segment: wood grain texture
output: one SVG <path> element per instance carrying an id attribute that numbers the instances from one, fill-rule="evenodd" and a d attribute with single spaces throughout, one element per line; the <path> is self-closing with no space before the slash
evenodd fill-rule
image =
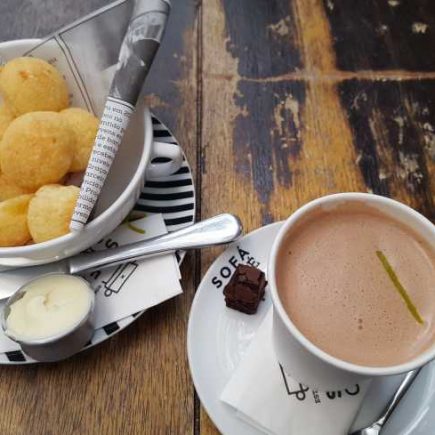
<path id="1" fill-rule="evenodd" d="M 367 191 L 396 198 L 418 209 L 428 217 L 434 220 L 435 164 L 435 63 L 431 54 L 435 41 L 435 8 L 430 0 L 356 1 L 336 0 L 175 0 L 168 32 L 146 88 L 146 100 L 180 140 L 195 171 L 198 194 L 198 217 L 206 218 L 223 211 L 236 213 L 242 218 L 246 231 L 285 217 L 302 204 L 321 195 L 343 191 Z M 0 423 L 0 432 L 6 434 L 111 433 L 184 434 L 217 434 L 213 424 L 195 399 L 186 361 L 185 340 L 188 311 L 195 287 L 222 247 L 188 257 L 183 268 L 185 295 L 152 310 L 125 331 L 95 349 L 57 365 L 18 368 L 8 367 L 0 369 L 0 404 L 4 410 Z M 0 4 L 0 39 L 42 35 L 106 2 L 101 0 L 67 2 L 63 0 L 41 2 L 4 0 Z"/>
<path id="2" fill-rule="evenodd" d="M 132 326 L 96 348 L 62 363 L 29 367 L 2 367 L 0 381 L 1 388 L 0 400 L 3 410 L 0 426 L 1 434 L 57 434 L 61 433 L 76 434 L 117 434 L 154 433 L 159 434 L 182 433 L 192 433 L 193 417 L 193 397 L 184 357 L 184 338 L 186 310 L 189 305 L 189 294 L 148 312 Z M 185 279 L 192 279 L 188 272 L 184 271 Z"/>
<path id="3" fill-rule="evenodd" d="M 340 84 L 341 98 L 349 116 L 349 121 L 354 133 L 354 144 L 358 154 L 358 164 L 369 189 L 375 193 L 394 197 L 412 206 L 434 221 L 435 217 L 433 189 L 433 129 L 432 122 L 434 111 L 435 83 L 431 81 L 412 81 L 398 82 L 394 81 L 372 82 L 353 80 Z"/>
<path id="4" fill-rule="evenodd" d="M 189 254 L 182 268 L 184 295 L 151 310 L 124 331 L 102 344 L 65 362 L 48 365 L 0 368 L 0 405 L 3 411 L 0 420 L 0 433 L 7 435 L 112 434 L 192 434 L 194 430 L 194 396 L 185 354 L 187 320 L 196 281 L 194 274 L 195 255 Z M 197 79 L 196 75 L 197 5 L 194 0 L 174 3 L 169 28 L 148 82 L 147 98 L 154 111 L 172 130 L 182 145 L 195 173 L 196 165 L 196 136 L 197 120 L 196 99 Z M 96 0 L 32 2 L 7 0 L 0 2 L 0 41 L 21 37 L 42 36 L 94 9 L 110 2 Z"/>
<path id="5" fill-rule="evenodd" d="M 267 2 L 252 0 L 249 5 L 229 0 L 212 0 L 203 5 L 203 48 L 202 185 L 202 211 L 205 216 L 228 209 L 241 215 L 248 231 L 263 224 L 284 218 L 304 203 L 321 195 L 343 191 L 367 191 L 394 197 L 416 208 L 433 220 L 434 164 L 432 114 L 434 69 L 427 58 L 432 33 L 404 32 L 407 20 L 417 20 L 431 9 L 428 2 L 420 1 L 408 18 L 410 5 L 404 3 L 395 13 L 386 2 L 350 2 L 334 0 L 299 0 Z M 370 32 L 385 21 L 392 26 L 390 37 L 384 43 Z M 201 435 L 218 433 L 206 413 L 201 411 Z M 202 274 L 217 253 L 202 254 Z"/>
<path id="6" fill-rule="evenodd" d="M 337 54 L 337 62 L 340 69 L 356 71 L 360 70 L 399 69 L 417 71 L 435 71 L 435 58 L 429 54 L 435 42 L 435 4 L 430 0 L 387 0 L 383 1 L 371 0 L 354 0 L 350 2 L 345 0 L 324 0 L 324 6 L 333 30 L 334 44 Z"/>
<path id="7" fill-rule="evenodd" d="M 110 0 L 80 0 L 73 2 L 69 2 L 65 0 L 47 0 L 41 1 L 19 0 L 2 0 L 0 3 L 0 41 L 6 41 L 16 39 L 43 37 L 93 11 L 110 3 Z"/>

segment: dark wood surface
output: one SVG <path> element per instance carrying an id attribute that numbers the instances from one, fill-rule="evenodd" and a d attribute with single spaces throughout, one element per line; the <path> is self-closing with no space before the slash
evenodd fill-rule
<path id="1" fill-rule="evenodd" d="M 240 214 L 247 231 L 285 217 L 308 200 L 331 192 L 360 191 L 390 196 L 412 206 L 434 221 L 435 163 L 435 3 L 428 0 L 175 0 L 167 34 L 147 85 L 147 100 L 153 109 L 174 132 L 185 149 L 195 173 L 198 198 L 198 219 L 224 211 Z M 57 365 L 0 368 L 0 434 L 182 434 L 213 434 L 217 432 L 195 397 L 186 359 L 186 332 L 188 313 L 196 285 L 220 250 L 215 249 L 189 256 L 182 267 L 184 295 L 149 311 L 129 328 L 98 347 Z M 44 35 L 108 2 L 101 0 L 1 0 L 0 5 L 0 41 Z"/>

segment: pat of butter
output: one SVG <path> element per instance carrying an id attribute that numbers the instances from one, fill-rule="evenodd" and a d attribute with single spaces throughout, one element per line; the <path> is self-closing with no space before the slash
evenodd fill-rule
<path id="1" fill-rule="evenodd" d="M 70 275 L 47 275 L 31 282 L 23 288 L 23 297 L 11 304 L 9 314 L 6 319 L 7 334 L 19 340 L 31 340 L 44 339 L 61 335 L 68 332 L 81 322 L 90 311 L 94 295 L 89 285 L 84 279 Z"/>

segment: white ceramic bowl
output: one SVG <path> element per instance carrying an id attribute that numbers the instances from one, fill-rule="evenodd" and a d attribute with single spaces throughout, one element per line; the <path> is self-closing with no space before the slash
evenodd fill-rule
<path id="1" fill-rule="evenodd" d="M 27 246 L 0 248 L 0 267 L 6 268 L 36 265 L 56 261 L 78 253 L 90 247 L 115 229 L 125 218 L 133 207 L 139 196 L 141 188 L 144 184 L 145 174 L 151 178 L 156 178 L 170 174 L 178 170 L 182 162 L 182 149 L 176 145 L 154 142 L 151 117 L 148 109 L 140 103 L 132 119 L 128 130 L 114 162 L 94 212 L 93 218 L 81 232 L 73 233 L 42 243 Z M 21 40 L 0 43 L 0 58 L 4 61 L 21 55 L 34 46 L 39 40 Z M 168 163 L 158 164 L 149 163 L 155 157 L 165 157 L 170 159 Z"/>

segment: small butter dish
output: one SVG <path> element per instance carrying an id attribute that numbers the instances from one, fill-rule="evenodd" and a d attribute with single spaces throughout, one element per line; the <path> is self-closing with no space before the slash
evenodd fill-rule
<path id="1" fill-rule="evenodd" d="M 84 278 L 67 274 L 54 273 L 40 276 L 28 282 L 18 289 L 7 301 L 3 310 L 1 320 L 3 330 L 8 337 L 18 343 L 26 354 L 37 361 L 46 362 L 58 361 L 69 357 L 81 350 L 92 337 L 94 330 L 93 322 L 95 299 L 95 294 L 90 284 Z"/>

